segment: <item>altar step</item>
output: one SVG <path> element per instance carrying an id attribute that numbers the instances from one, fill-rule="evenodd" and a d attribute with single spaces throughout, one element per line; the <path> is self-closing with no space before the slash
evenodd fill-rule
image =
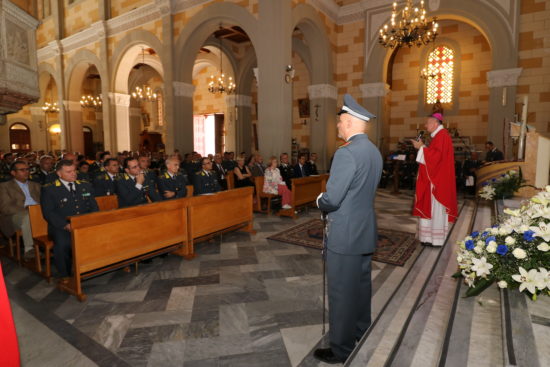
<path id="1" fill-rule="evenodd" d="M 401 283 L 377 313 L 373 304 L 373 324 L 344 366 L 382 366 L 387 367 L 422 366 L 452 367 L 475 366 L 510 366 L 533 367 L 550 366 L 550 298 L 542 297 L 535 303 L 516 291 L 501 291 L 494 285 L 476 297 L 464 298 L 467 288 L 462 281 L 451 277 L 456 271 L 456 243 L 472 231 L 489 227 L 496 213 L 485 201 L 476 206 L 472 201 L 466 202 L 444 248 L 423 248 Z M 499 207 L 498 214 L 502 213 L 502 206 Z"/>

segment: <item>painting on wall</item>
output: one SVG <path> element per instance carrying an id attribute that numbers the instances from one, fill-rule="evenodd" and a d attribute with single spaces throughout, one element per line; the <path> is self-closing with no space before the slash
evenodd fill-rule
<path id="1" fill-rule="evenodd" d="M 300 118 L 305 118 L 310 117 L 310 103 L 309 99 L 298 99 L 299 115 Z"/>

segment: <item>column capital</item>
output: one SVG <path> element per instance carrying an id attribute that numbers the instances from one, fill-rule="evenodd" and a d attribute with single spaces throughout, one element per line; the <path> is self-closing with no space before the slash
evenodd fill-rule
<path id="1" fill-rule="evenodd" d="M 196 88 L 193 84 L 182 82 L 177 81 L 173 81 L 174 93 L 175 96 L 192 98 Z"/>
<path id="2" fill-rule="evenodd" d="M 519 76 L 524 68 L 511 68 L 509 69 L 505 69 L 495 70 L 487 72 L 487 83 L 490 88 L 496 87 L 515 86 L 517 85 Z"/>
<path id="3" fill-rule="evenodd" d="M 241 106 L 246 107 L 252 107 L 252 98 L 251 96 L 243 95 L 235 94 L 237 95 L 227 95 L 226 97 L 226 101 L 227 105 L 235 106 L 237 107 Z"/>
<path id="4" fill-rule="evenodd" d="M 327 98 L 336 100 L 338 95 L 337 91 L 338 91 L 336 87 L 330 84 L 317 84 L 315 85 L 309 85 L 308 88 L 309 99 Z"/>
<path id="5" fill-rule="evenodd" d="M 63 104 L 66 110 L 73 111 L 79 111 L 81 110 L 81 106 L 79 102 L 67 100 L 65 100 L 64 99 Z"/>
<path id="6" fill-rule="evenodd" d="M 381 82 L 375 83 L 368 83 L 359 85 L 362 94 L 362 98 L 383 97 L 387 95 L 390 89 L 388 84 Z"/>
<path id="7" fill-rule="evenodd" d="M 130 94 L 118 93 L 109 93 L 109 98 L 110 96 L 111 103 L 117 106 L 122 106 L 126 107 L 130 106 L 130 100 L 131 96 Z"/>

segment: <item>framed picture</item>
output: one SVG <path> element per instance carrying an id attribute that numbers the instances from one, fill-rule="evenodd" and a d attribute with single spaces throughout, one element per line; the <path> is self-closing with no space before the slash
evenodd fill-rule
<path id="1" fill-rule="evenodd" d="M 305 118 L 310 117 L 310 103 L 309 99 L 298 99 L 299 115 L 300 118 Z"/>
<path id="2" fill-rule="evenodd" d="M 142 120 L 144 127 L 149 127 L 150 125 L 150 117 L 148 113 L 142 113 Z"/>

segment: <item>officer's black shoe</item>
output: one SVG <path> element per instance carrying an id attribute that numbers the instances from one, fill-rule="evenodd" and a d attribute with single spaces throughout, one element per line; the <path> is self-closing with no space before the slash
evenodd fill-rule
<path id="1" fill-rule="evenodd" d="M 346 359 L 342 359 L 336 356 L 331 349 L 332 348 L 319 348 L 314 351 L 314 357 L 319 360 L 326 363 L 331 364 L 344 363 Z"/>

